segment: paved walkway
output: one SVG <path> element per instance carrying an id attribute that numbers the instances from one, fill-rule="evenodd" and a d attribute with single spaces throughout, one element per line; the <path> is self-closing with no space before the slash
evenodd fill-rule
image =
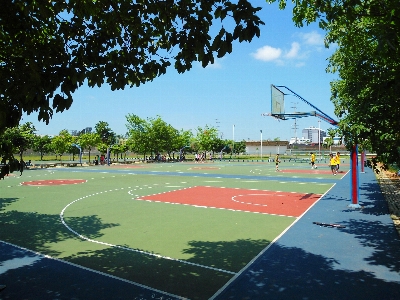
<path id="1" fill-rule="evenodd" d="M 360 175 L 360 203 L 364 209 L 348 209 L 350 184 L 349 174 L 334 187 L 296 223 L 283 235 L 260 255 L 248 268 L 212 298 L 217 299 L 364 299 L 400 299 L 400 240 L 388 212 L 387 203 L 384 199 L 374 174 L 369 168 L 365 173 Z M 0 241 L 0 284 L 6 284 L 7 288 L 0 292 L 0 299 L 163 299 L 163 300 L 182 298 L 162 292 L 57 260 L 44 257 Z M 334 223 L 346 226 L 345 228 L 322 227 L 312 222 Z"/>
<path id="2" fill-rule="evenodd" d="M 246 270 L 236 278 L 222 291 L 213 297 L 217 299 L 369 299 L 400 299 L 400 240 L 388 212 L 388 208 L 372 169 L 367 169 L 366 173 L 360 174 L 360 204 L 364 208 L 355 210 L 348 207 L 350 194 L 350 173 L 333 188 L 293 226 Z M 313 222 L 333 223 L 347 226 L 344 228 L 324 227 L 313 224 Z"/>

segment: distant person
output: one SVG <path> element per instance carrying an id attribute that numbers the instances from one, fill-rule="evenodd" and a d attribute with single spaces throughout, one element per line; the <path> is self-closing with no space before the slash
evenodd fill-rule
<path id="1" fill-rule="evenodd" d="M 19 166 L 20 175 L 21 177 L 25 166 L 25 162 L 21 159 Z"/>
<path id="2" fill-rule="evenodd" d="M 333 175 L 336 175 L 337 173 L 336 156 L 335 158 L 331 152 L 330 156 L 330 160 L 329 162 L 331 169 Z"/>
<path id="3" fill-rule="evenodd" d="M 336 157 L 335 155 L 336 163 L 337 172 L 339 172 L 340 158 L 340 152 L 337 152 Z"/>
<path id="4" fill-rule="evenodd" d="M 311 169 L 316 169 L 317 167 L 315 164 L 315 155 L 312 151 L 310 154 L 311 156 L 310 161 L 311 159 Z"/>
<path id="5" fill-rule="evenodd" d="M 279 154 L 276 154 L 275 161 L 276 167 L 276 171 L 279 171 L 279 165 L 280 161 L 279 158 Z"/>

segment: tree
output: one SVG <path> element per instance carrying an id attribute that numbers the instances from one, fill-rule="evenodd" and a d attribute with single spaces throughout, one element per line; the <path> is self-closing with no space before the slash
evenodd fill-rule
<path id="1" fill-rule="evenodd" d="M 89 162 L 91 161 L 90 156 L 91 150 L 99 144 L 101 140 L 99 135 L 96 133 L 84 133 L 80 135 L 79 134 L 78 142 L 82 149 L 83 151 L 84 149 L 88 150 L 89 154 Z"/>
<path id="2" fill-rule="evenodd" d="M 192 136 L 190 139 L 190 150 L 195 153 L 198 153 L 201 149 L 201 147 L 199 142 L 197 138 L 198 137 Z M 183 147 L 186 145 L 181 146 Z"/>
<path id="3" fill-rule="evenodd" d="M 66 129 L 61 131 L 60 131 L 59 135 L 54 137 L 52 140 L 52 147 L 56 154 L 60 155 L 60 162 L 62 159 L 63 154 L 67 152 L 70 148 L 73 141 L 71 134 Z"/>
<path id="4" fill-rule="evenodd" d="M 199 127 L 197 129 L 197 134 L 196 138 L 198 141 L 200 148 L 200 150 L 209 151 L 214 151 L 215 141 L 220 138 L 218 138 L 218 130 L 215 128 L 207 125 L 203 128 Z"/>
<path id="5" fill-rule="evenodd" d="M 27 122 L 27 123 L 20 125 L 17 127 L 10 129 L 15 132 L 15 134 L 12 139 L 12 142 L 14 147 L 19 154 L 20 158 L 20 161 L 23 161 L 23 152 L 31 148 L 32 148 L 35 136 L 34 132 L 36 131 L 35 127 L 34 126 L 31 122 Z"/>
<path id="6" fill-rule="evenodd" d="M 327 71 L 339 73 L 340 79 L 331 83 L 332 95 L 331 99 L 335 106 L 335 114 L 340 118 L 339 129 L 344 138 L 345 144 L 349 148 L 356 144 L 369 148 L 377 154 L 376 158 L 386 166 L 392 163 L 400 164 L 400 136 L 399 132 L 400 124 L 400 34 L 400 8 L 397 1 L 393 0 L 369 1 L 358 0 L 346 1 L 322 1 L 298 0 L 293 10 L 293 18 L 297 26 L 302 26 L 304 22 L 308 23 L 318 21 L 321 28 L 326 30 L 326 44 L 337 43 L 337 50 L 330 58 Z M 279 0 L 280 6 L 285 7 L 286 1 Z"/>
<path id="7" fill-rule="evenodd" d="M 239 142 L 237 142 L 235 143 L 235 147 L 234 149 L 235 153 L 239 154 L 241 153 L 245 153 L 246 151 L 246 142 L 247 141 L 243 140 Z"/>
<path id="8" fill-rule="evenodd" d="M 110 146 L 111 146 L 116 143 L 116 135 L 110 128 L 108 123 L 103 121 L 99 121 L 95 126 L 95 130 L 96 134 L 100 137 L 101 144 L 98 144 L 98 149 L 102 154 L 106 153 Z"/>
<path id="9" fill-rule="evenodd" d="M 171 147 L 172 150 L 173 148 L 173 157 L 171 158 L 175 159 L 175 152 L 177 152 L 181 149 L 185 147 L 189 147 L 193 152 L 192 144 L 191 146 L 191 141 L 193 138 L 193 133 L 189 130 L 185 130 L 181 129 L 178 133 L 177 131 L 177 136 L 173 139 Z"/>
<path id="10" fill-rule="evenodd" d="M 166 151 L 170 159 L 171 157 L 171 153 L 174 151 L 179 151 L 181 147 L 186 146 L 187 145 L 179 145 L 180 140 L 179 137 L 179 131 L 169 124 L 162 120 L 160 116 L 157 116 L 157 118 L 152 118 L 148 119 L 150 127 L 150 138 L 152 142 L 152 150 L 155 154 Z"/>
<path id="11" fill-rule="evenodd" d="M 34 136 L 35 128 L 32 123 L 29 122 L 22 125 L 11 128 L 6 129 L 4 133 L 0 135 L 0 153 L 2 156 L 0 174 L 0 179 L 16 170 L 23 171 L 23 152 L 32 147 L 35 135 Z M 19 153 L 19 161 L 14 157 L 14 153 Z"/>
<path id="12" fill-rule="evenodd" d="M 36 135 L 33 142 L 33 146 L 32 149 L 37 152 L 39 152 L 41 157 L 40 160 L 43 160 L 43 155 L 52 151 L 51 144 L 51 140 L 52 140 L 48 135 L 42 136 L 40 136 Z"/>
<path id="13" fill-rule="evenodd" d="M 327 148 L 329 147 L 330 151 L 331 152 L 332 152 L 331 147 L 334 143 L 334 137 L 336 136 L 337 132 L 337 130 L 330 128 L 326 131 L 328 132 L 328 137 L 325 138 L 323 144 L 324 147 Z"/>
<path id="14" fill-rule="evenodd" d="M 78 143 L 78 136 L 75 136 L 71 135 L 71 142 L 67 150 L 68 153 L 72 154 L 72 159 L 74 162 L 75 158 L 75 155 L 81 154 L 82 148 Z"/>
<path id="15" fill-rule="evenodd" d="M 124 161 L 126 158 L 126 153 L 129 149 L 129 147 L 127 143 L 126 142 L 122 142 L 117 144 L 116 144 L 111 147 L 111 152 L 115 154 L 117 157 L 117 161 L 118 159 L 118 155 L 121 154 L 121 159 L 122 157 L 122 153 L 124 153 Z"/>
<path id="16" fill-rule="evenodd" d="M 61 112 L 70 107 L 73 101 L 73 94 L 80 85 L 87 84 L 91 87 L 109 84 L 112 90 L 122 89 L 126 86 L 138 86 L 166 73 L 167 68 L 171 65 L 181 73 L 191 69 L 194 61 L 201 61 L 203 68 L 214 61 L 214 56 L 221 57 L 232 51 L 233 41 L 250 41 L 260 34 L 259 26 L 264 24 L 256 14 L 261 8 L 255 8 L 246 0 L 229 1 L 225 0 L 173 0 L 157 1 L 149 0 L 137 1 L 125 0 L 93 1 L 41 1 L 7 0 L 2 2 L 2 8 L 0 12 L 0 79 L 0 134 L 8 127 L 17 126 L 23 113 L 38 112 L 38 119 L 48 123 L 54 111 Z"/>
<path id="17" fill-rule="evenodd" d="M 157 118 L 147 118 L 148 128 L 148 132 L 150 141 L 150 149 L 152 153 L 157 154 L 161 152 L 167 148 L 167 141 L 172 138 L 173 133 L 170 129 L 168 124 L 162 120 L 160 116 L 155 117 Z"/>
<path id="18" fill-rule="evenodd" d="M 150 139 L 150 132 L 151 130 L 149 122 L 133 114 L 129 114 L 126 116 L 127 122 L 126 126 L 128 130 L 128 138 L 127 143 L 130 150 L 134 152 L 143 154 L 145 159 L 146 154 L 150 152 L 152 148 L 152 145 Z"/>

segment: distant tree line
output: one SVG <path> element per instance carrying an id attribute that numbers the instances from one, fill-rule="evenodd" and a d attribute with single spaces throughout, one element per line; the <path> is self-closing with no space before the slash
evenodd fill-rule
<path id="1" fill-rule="evenodd" d="M 94 131 L 90 130 L 74 131 L 76 135 L 72 135 L 67 129 L 61 130 L 58 135 L 53 137 L 46 135 L 42 136 L 36 134 L 36 129 L 33 124 L 29 122 L 18 126 L 6 129 L 4 133 L 0 135 L 0 153 L 15 153 L 19 159 L 14 159 L 8 164 L 3 163 L 1 167 L 0 179 L 13 171 L 22 170 L 21 166 L 24 162 L 23 154 L 29 149 L 40 154 L 41 161 L 45 154 L 53 154 L 61 161 L 65 154 L 72 154 L 73 161 L 76 155 L 80 154 L 80 150 L 88 152 L 90 163 L 92 151 L 96 149 L 103 154 L 109 151 L 118 157 L 124 155 L 124 160 L 128 151 L 141 155 L 145 158 L 147 156 L 155 156 L 161 153 L 167 155 L 170 160 L 178 158 L 177 154 L 183 150 L 187 153 L 209 152 L 214 154 L 222 152 L 233 154 L 244 153 L 246 148 L 245 141 L 237 142 L 219 138 L 217 129 L 209 126 L 197 127 L 195 134 L 190 130 L 179 130 L 164 121 L 160 116 L 145 119 L 133 114 L 127 114 L 126 119 L 127 134 L 123 135 L 118 135 L 110 128 L 108 122 L 100 121 L 94 126 Z"/>

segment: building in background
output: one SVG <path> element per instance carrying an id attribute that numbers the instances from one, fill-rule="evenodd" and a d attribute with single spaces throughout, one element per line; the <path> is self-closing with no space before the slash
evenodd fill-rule
<path id="1" fill-rule="evenodd" d="M 302 138 L 298 138 L 292 137 L 289 142 L 289 145 L 297 144 L 306 145 L 310 144 L 311 142 L 307 137 L 307 139 L 303 137 Z"/>
<path id="2" fill-rule="evenodd" d="M 289 143 L 288 141 L 261 141 L 247 141 L 246 144 L 246 152 L 244 152 L 248 155 L 254 155 L 265 158 L 274 155 L 279 154 L 283 154 L 287 151 Z"/>
<path id="3" fill-rule="evenodd" d="M 323 142 L 325 136 L 326 137 L 327 136 L 326 131 L 312 126 L 311 127 L 305 128 L 302 130 L 302 134 L 303 138 L 307 139 L 312 143 L 318 144 Z M 318 139 L 318 135 L 319 137 L 319 142 Z M 320 136 L 319 134 L 320 131 Z"/>

